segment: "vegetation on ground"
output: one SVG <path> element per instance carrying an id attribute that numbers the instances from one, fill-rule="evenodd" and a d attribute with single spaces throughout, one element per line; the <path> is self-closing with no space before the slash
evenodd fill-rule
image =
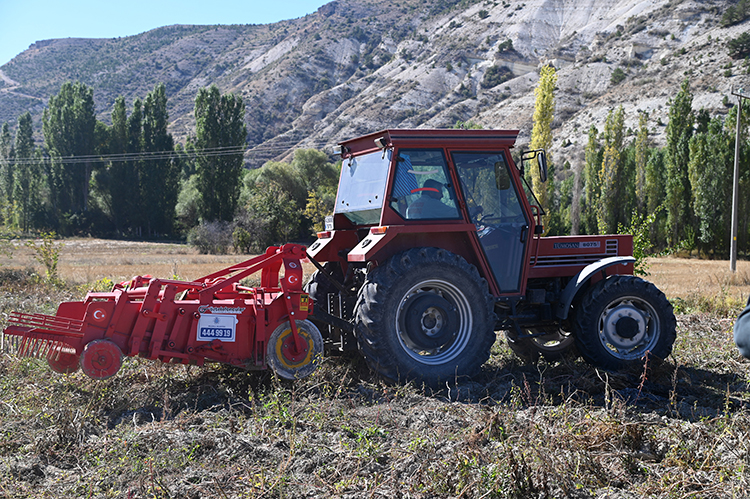
<path id="1" fill-rule="evenodd" d="M 218 365 L 200 368 L 127 358 L 121 371 L 108 381 L 93 381 L 79 371 L 71 375 L 53 374 L 44 360 L 15 358 L 12 337 L 3 337 L 0 358 L 0 497 L 114 497 L 131 498 L 320 497 L 542 497 L 743 497 L 750 493 L 747 478 L 750 418 L 747 362 L 740 357 L 731 340 L 731 325 L 750 289 L 749 267 L 743 261 L 734 280 L 717 271 L 718 261 L 651 259 L 650 276 L 667 293 L 678 312 L 678 335 L 672 355 L 664 363 L 622 374 L 593 369 L 581 360 L 523 366 L 500 340 L 477 378 L 450 383 L 436 393 L 410 385 L 392 385 L 375 378 L 359 357 L 326 357 L 321 368 L 310 377 L 293 383 L 280 380 L 269 371 L 247 372 Z M 12 260 L 3 259 L 0 269 L 0 328 L 11 310 L 52 314 L 59 302 L 81 299 L 84 292 L 138 273 L 159 272 L 149 261 L 189 279 L 207 273 L 237 257 L 197 255 L 184 246 L 103 241 L 82 239 L 66 241 L 60 252 L 58 271 L 68 282 L 60 287 L 43 282 L 44 266 L 34 260 L 35 250 L 19 243 Z M 72 283 L 79 267 L 89 266 L 87 283 Z M 130 260 L 126 268 L 113 265 L 117 260 Z M 102 270 L 110 272 L 107 280 L 98 277 Z"/>
<path id="2" fill-rule="evenodd" d="M 359 358 L 327 358 L 318 372 L 300 382 L 284 382 L 269 372 L 247 372 L 216 365 L 198 368 L 127 358 L 120 373 L 107 381 L 93 381 L 80 372 L 58 376 L 40 359 L 16 359 L 10 352 L 2 355 L 0 466 L 3 497 L 349 497 L 380 495 L 423 497 L 669 497 L 688 494 L 705 497 L 741 497 L 750 493 L 746 477 L 750 416 L 746 362 L 740 361 L 729 334 L 730 321 L 706 314 L 680 315 L 678 341 L 669 360 L 646 371 L 614 374 L 596 370 L 580 361 L 522 366 L 500 342 L 478 378 L 450 384 L 436 393 L 411 386 L 390 385 L 374 378 Z M 2 312 L 16 308 L 39 311 L 72 294 L 6 275 L 2 285 Z"/>

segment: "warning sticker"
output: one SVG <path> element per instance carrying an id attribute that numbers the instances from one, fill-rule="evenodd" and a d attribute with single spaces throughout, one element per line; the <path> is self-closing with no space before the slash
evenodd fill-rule
<path id="1" fill-rule="evenodd" d="M 305 294 L 301 294 L 300 297 L 300 311 L 308 312 L 309 308 L 309 295 Z"/>
<path id="2" fill-rule="evenodd" d="M 200 317 L 198 324 L 197 336 L 196 341 L 212 341 L 216 339 L 227 342 L 235 342 L 237 318 L 235 315 L 205 314 Z"/>

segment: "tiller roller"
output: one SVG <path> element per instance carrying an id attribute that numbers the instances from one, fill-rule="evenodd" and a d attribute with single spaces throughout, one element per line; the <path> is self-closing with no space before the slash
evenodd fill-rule
<path id="1" fill-rule="evenodd" d="M 323 339 L 317 327 L 307 319 L 314 306 L 302 289 L 303 272 L 300 260 L 306 257 L 306 249 L 303 245 L 288 244 L 268 248 L 266 253 L 191 282 L 139 276 L 128 282 L 116 284 L 110 292 L 90 292 L 82 302 L 67 302 L 59 305 L 56 316 L 12 312 L 5 334 L 20 336 L 19 355 L 46 358 L 51 368 L 59 373 L 72 373 L 80 366 L 91 378 L 106 379 L 117 373 L 121 366 L 123 354 L 174 363 L 202 365 L 207 361 L 224 363 L 247 369 L 264 369 L 269 366 L 281 377 L 291 379 L 307 376 L 315 370 L 323 353 Z M 261 271 L 261 285 L 257 287 L 241 286 L 239 281 Z"/>

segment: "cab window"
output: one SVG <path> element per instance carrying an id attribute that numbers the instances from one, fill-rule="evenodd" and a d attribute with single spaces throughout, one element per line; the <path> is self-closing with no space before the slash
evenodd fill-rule
<path id="1" fill-rule="evenodd" d="M 396 158 L 395 174 L 391 194 L 391 207 L 404 218 L 408 220 L 435 219 L 459 219 L 460 215 L 457 207 L 455 191 L 448 174 L 445 157 L 442 150 L 408 149 L 400 149 Z"/>

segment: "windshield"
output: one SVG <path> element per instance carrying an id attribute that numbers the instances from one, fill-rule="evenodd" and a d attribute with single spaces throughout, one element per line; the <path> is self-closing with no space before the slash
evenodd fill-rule
<path id="1" fill-rule="evenodd" d="M 360 225 L 367 225 L 376 224 L 380 221 L 382 206 L 388 175 L 388 167 L 391 160 L 392 152 L 388 150 L 384 156 L 381 150 L 361 156 L 344 160 L 342 167 L 334 213 L 344 214 L 351 222 Z"/>

